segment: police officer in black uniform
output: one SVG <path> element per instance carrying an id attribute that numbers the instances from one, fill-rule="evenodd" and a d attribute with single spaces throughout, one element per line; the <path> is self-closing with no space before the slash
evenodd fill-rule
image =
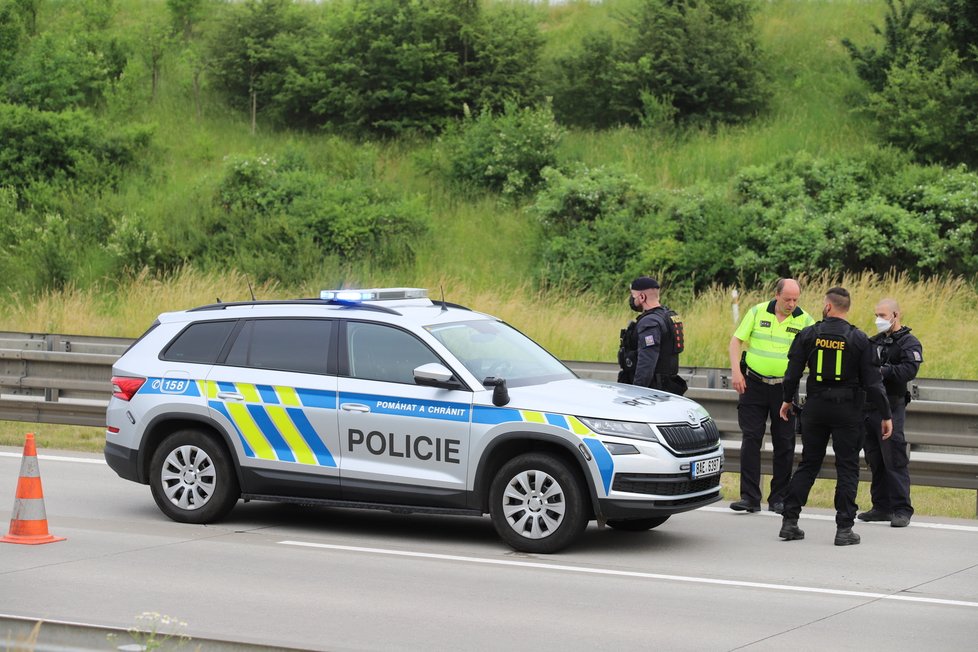
<path id="1" fill-rule="evenodd" d="M 872 472 L 871 489 L 873 508 L 858 515 L 858 519 L 864 521 L 889 521 L 892 527 L 904 527 L 908 525 L 914 511 L 911 502 L 907 447 L 904 431 L 906 407 L 910 400 L 907 384 L 916 377 L 922 360 L 922 346 L 909 327 L 901 326 L 899 304 L 893 299 L 886 298 L 877 303 L 875 314 L 878 333 L 870 338 L 875 358 L 880 370 L 893 418 L 893 430 L 890 438 L 883 438 L 879 428 L 880 414 L 868 405 L 865 420 L 866 435 L 863 452 Z"/>
<path id="2" fill-rule="evenodd" d="M 874 365 L 871 346 L 867 335 L 846 321 L 851 302 L 849 292 L 841 287 L 833 287 L 826 293 L 823 309 L 823 320 L 802 330 L 792 343 L 788 355 L 788 365 L 783 383 L 784 397 L 780 412 L 782 419 L 788 420 L 794 397 L 806 364 L 809 370 L 806 404 L 802 414 L 802 458 L 791 480 L 784 508 L 780 538 L 787 540 L 804 539 L 804 531 L 798 527 L 798 517 L 821 467 L 830 435 L 832 439 L 837 474 L 835 500 L 837 530 L 834 543 L 839 546 L 859 544 L 860 536 L 852 531 L 857 509 L 855 501 L 859 477 L 859 457 L 863 436 L 863 406 L 868 396 L 881 414 L 881 437 L 888 438 L 892 430 L 890 407 L 883 388 L 878 367 Z"/>
<path id="3" fill-rule="evenodd" d="M 622 331 L 619 355 L 620 371 L 618 381 L 665 391 L 682 395 L 687 389 L 686 383 L 678 374 L 678 355 L 676 351 L 675 339 L 669 323 L 672 319 L 667 308 L 660 303 L 660 285 L 655 279 L 643 275 L 631 282 L 629 306 L 641 314 L 629 328 Z"/>

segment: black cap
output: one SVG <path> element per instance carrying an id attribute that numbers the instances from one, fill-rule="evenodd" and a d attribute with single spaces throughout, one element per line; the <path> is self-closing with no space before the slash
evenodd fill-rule
<path id="1" fill-rule="evenodd" d="M 635 279 L 631 284 L 631 290 L 641 291 L 651 289 L 659 289 L 660 287 L 659 283 L 654 279 L 646 276 L 642 276 Z"/>

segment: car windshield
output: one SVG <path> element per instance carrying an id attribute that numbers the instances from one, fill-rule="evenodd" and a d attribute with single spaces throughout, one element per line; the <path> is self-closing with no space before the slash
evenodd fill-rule
<path id="1" fill-rule="evenodd" d="M 470 321 L 431 325 L 425 328 L 440 342 L 475 376 L 481 380 L 491 377 L 504 378 L 509 386 L 531 385 L 577 377 L 566 366 L 529 338 L 503 322 L 491 320 L 474 320 Z"/>

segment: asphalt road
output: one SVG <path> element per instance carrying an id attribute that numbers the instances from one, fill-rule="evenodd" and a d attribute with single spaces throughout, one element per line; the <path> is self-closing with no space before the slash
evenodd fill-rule
<path id="1" fill-rule="evenodd" d="M 674 517 L 656 531 L 634 534 L 590 527 L 580 544 L 557 556 L 515 554 L 497 539 L 488 518 L 447 517 L 240 502 L 227 521 L 206 527 L 171 523 L 157 509 L 148 488 L 119 479 L 97 455 L 41 451 L 39 459 L 49 530 L 67 541 L 37 546 L 0 544 L 0 614 L 126 628 L 148 611 L 187 623 L 180 631 L 196 637 L 321 650 L 727 650 L 974 650 L 978 639 L 978 521 L 917 517 L 906 530 L 879 524 L 858 524 L 862 545 L 835 548 L 832 514 L 819 510 L 805 511 L 800 524 L 808 538 L 784 543 L 777 536 L 781 518 L 769 513 L 735 514 L 723 504 Z M 9 524 L 21 462 L 21 449 L 0 447 L 0 524 Z"/>

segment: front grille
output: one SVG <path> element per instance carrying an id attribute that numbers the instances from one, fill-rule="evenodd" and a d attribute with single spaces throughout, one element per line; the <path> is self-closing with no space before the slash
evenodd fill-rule
<path id="1" fill-rule="evenodd" d="M 619 473 L 614 476 L 612 489 L 616 491 L 667 496 L 675 496 L 696 493 L 718 487 L 720 483 L 720 474 L 691 480 L 688 473 L 670 474 L 643 474 Z"/>
<path id="2" fill-rule="evenodd" d="M 679 453 L 693 454 L 714 448 L 719 444 L 720 434 L 715 422 L 711 419 L 706 419 L 697 426 L 693 427 L 687 424 L 661 425 L 657 427 L 665 442 L 671 449 Z"/>

